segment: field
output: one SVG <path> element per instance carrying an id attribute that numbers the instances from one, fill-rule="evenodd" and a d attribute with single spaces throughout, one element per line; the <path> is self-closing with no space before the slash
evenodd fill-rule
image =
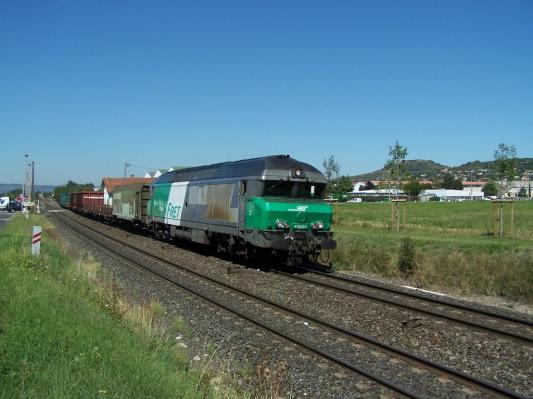
<path id="1" fill-rule="evenodd" d="M 506 231 L 502 240 L 492 235 L 492 204 L 487 201 L 467 201 L 451 203 L 425 202 L 405 202 L 406 224 L 398 233 L 392 227 L 392 203 L 375 203 L 335 204 L 335 220 L 334 229 L 339 246 L 332 255 L 335 268 L 345 270 L 355 270 L 390 277 L 398 277 L 413 285 L 426 288 L 436 288 L 461 295 L 495 295 L 529 303 L 533 303 L 533 201 L 519 201 L 515 203 L 513 233 L 510 232 L 510 210 L 507 203 L 504 213 Z M 407 258 L 411 270 L 401 272 L 399 266 L 400 260 Z M 404 244 L 408 237 L 411 250 Z M 403 241 L 405 249 L 400 249 Z"/>

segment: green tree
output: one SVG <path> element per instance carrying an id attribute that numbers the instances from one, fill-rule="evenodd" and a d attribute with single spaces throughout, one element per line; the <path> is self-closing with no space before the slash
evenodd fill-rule
<path id="1" fill-rule="evenodd" d="M 16 197 L 22 194 L 22 189 L 15 189 L 10 191 L 6 194 L 10 197 L 10 200 L 15 200 Z"/>
<path id="2" fill-rule="evenodd" d="M 339 177 L 340 170 L 340 166 L 339 164 L 335 159 L 333 155 L 329 155 L 331 156 L 323 161 L 324 174 L 329 182 L 336 181 Z"/>
<path id="3" fill-rule="evenodd" d="M 79 184 L 71 180 L 69 180 L 65 185 L 61 186 L 57 186 L 54 190 L 54 196 L 58 196 L 56 195 L 63 193 L 67 193 L 87 191 L 93 191 L 94 187 L 93 183 Z"/>
<path id="4" fill-rule="evenodd" d="M 517 163 L 516 156 L 516 147 L 513 145 L 507 145 L 503 143 L 500 143 L 494 153 L 494 158 L 495 160 L 493 168 L 493 172 L 499 196 L 503 196 L 507 192 L 508 192 L 512 184 L 516 177 L 516 167 Z"/>
<path id="5" fill-rule="evenodd" d="M 493 182 L 488 182 L 483 186 L 482 190 L 485 196 L 496 196 L 498 192 L 498 190 L 496 184 Z"/>
<path id="6" fill-rule="evenodd" d="M 444 175 L 442 183 L 442 188 L 447 189 L 451 189 L 462 190 L 463 188 L 463 184 L 461 180 L 457 179 L 451 174 L 448 173 Z"/>
<path id="7" fill-rule="evenodd" d="M 392 181 L 397 181 L 402 179 L 405 168 L 405 159 L 408 153 L 407 147 L 401 145 L 397 140 L 395 145 L 389 148 L 388 156 L 389 156 L 383 168 L 389 171 L 389 188 Z"/>
<path id="8" fill-rule="evenodd" d="M 521 198 L 526 198 L 527 196 L 527 191 L 525 187 L 521 187 L 521 188 L 518 193 L 518 197 Z"/>
<path id="9" fill-rule="evenodd" d="M 360 186 L 359 190 L 361 191 L 366 190 L 372 190 L 376 188 L 376 185 L 369 180 L 365 183 L 365 185 Z"/>
<path id="10" fill-rule="evenodd" d="M 421 192 L 422 192 L 423 188 L 422 184 L 419 181 L 415 179 L 411 179 L 409 182 L 404 185 L 404 190 L 407 195 L 413 198 L 418 197 Z"/>
<path id="11" fill-rule="evenodd" d="M 353 184 L 351 178 L 348 176 L 340 176 L 335 183 L 334 193 L 338 195 L 339 196 L 341 196 L 345 194 L 353 189 Z"/>

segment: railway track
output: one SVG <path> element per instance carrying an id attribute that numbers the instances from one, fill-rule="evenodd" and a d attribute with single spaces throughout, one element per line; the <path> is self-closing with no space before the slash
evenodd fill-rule
<path id="1" fill-rule="evenodd" d="M 288 273 L 276 269 L 277 273 L 289 279 L 294 279 L 353 296 L 361 297 L 419 313 L 446 320 L 469 327 L 481 332 L 500 335 L 505 338 L 510 338 L 529 346 L 533 345 L 533 323 L 527 320 L 486 310 L 473 307 L 443 299 L 422 296 L 396 288 L 383 286 L 371 282 L 359 281 L 305 267 L 293 267 L 293 269 L 304 274 Z"/>
<path id="2" fill-rule="evenodd" d="M 56 214 L 56 219 L 75 232 L 112 255 L 127 261 L 158 277 L 211 303 L 257 326 L 281 337 L 337 365 L 362 375 L 390 389 L 408 397 L 416 398 L 429 397 L 471 397 L 477 393 L 483 397 L 487 394 L 498 397 L 523 398 L 522 394 L 441 364 L 430 361 L 410 352 L 390 346 L 375 339 L 332 324 L 237 288 L 160 257 L 143 251 L 63 215 Z"/>

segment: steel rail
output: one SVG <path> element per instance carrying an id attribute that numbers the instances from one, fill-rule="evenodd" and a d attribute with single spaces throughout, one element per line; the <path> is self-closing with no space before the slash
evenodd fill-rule
<path id="1" fill-rule="evenodd" d="M 404 291 L 398 288 L 392 287 L 384 287 L 372 282 L 358 281 L 336 275 L 334 275 L 321 271 L 297 266 L 293 266 L 294 269 L 328 277 L 328 278 L 338 280 L 356 285 L 360 285 L 368 287 L 409 297 L 451 307 L 453 307 L 470 312 L 501 319 L 505 321 L 510 321 L 522 324 L 528 326 L 533 326 L 533 322 L 525 319 L 509 315 L 502 315 L 493 311 L 473 308 L 466 305 L 432 297 L 421 296 L 414 293 Z"/>
<path id="2" fill-rule="evenodd" d="M 323 282 L 306 278 L 302 276 L 285 272 L 276 269 L 276 273 L 288 278 L 296 279 L 351 295 L 362 297 L 399 307 L 445 319 L 473 327 L 477 329 L 490 331 L 494 333 L 520 341 L 530 345 L 533 344 L 533 336 L 519 333 L 499 328 L 473 320 L 468 320 L 439 311 L 435 310 L 427 309 L 413 305 L 398 302 L 368 293 L 357 292 L 346 288 L 336 286 Z M 425 297 L 415 297 L 421 301 L 425 301 Z M 347 279 L 345 281 L 357 283 L 357 282 Z M 454 307 L 451 305 L 444 305 L 450 307 Z M 475 314 L 475 309 L 471 311 Z"/>
<path id="3" fill-rule="evenodd" d="M 472 384 L 485 390 L 501 395 L 514 398 L 525 398 L 527 397 L 517 392 L 471 375 L 456 369 L 443 365 L 402 349 L 392 347 L 391 345 L 381 342 L 374 338 L 348 330 L 343 327 L 337 326 L 304 313 L 284 306 L 216 280 L 183 266 L 139 249 L 131 245 L 83 224 L 79 222 L 73 221 L 97 234 L 107 238 L 164 264 L 172 265 L 198 277 L 209 281 L 215 284 L 266 304 L 279 309 L 287 313 L 295 314 L 302 318 L 309 320 L 335 331 L 367 343 L 387 352 L 395 354 L 425 366 L 427 368 L 433 369 L 453 377 L 463 383 Z M 410 394 L 394 389 L 395 384 L 389 382 L 386 386 L 410 396 Z M 117 252 L 119 256 L 124 257 L 136 264 L 138 263 Z M 296 338 L 291 338 L 290 340 L 297 343 Z M 144 266 L 139 264 L 140 267 L 147 268 Z M 315 348 L 313 351 L 321 349 Z M 398 387 L 404 390 L 406 388 Z"/>
<path id="4" fill-rule="evenodd" d="M 89 237 L 74 227 L 63 221 L 62 222 L 85 239 L 88 239 L 105 250 L 121 260 L 125 259 L 129 262 L 158 277 L 200 298 L 205 301 L 233 314 L 240 318 L 260 327 L 291 342 L 350 370 L 356 372 L 393 390 L 414 399 L 424 399 L 424 396 L 391 382 L 380 376 L 342 359 L 335 355 L 326 352 L 320 349 L 299 340 L 260 321 L 251 318 L 242 313 L 212 299 L 206 296 L 197 290 L 190 288 L 167 276 L 152 269 Z M 95 232 L 109 239 L 119 241 L 99 232 Z M 136 250 L 149 257 L 154 257 L 153 255 L 145 253 L 137 249 Z M 175 264 L 164 260 L 156 260 L 176 266 Z M 89 226 L 83 226 L 93 231 Z M 131 248 L 135 248 L 125 244 Z M 186 268 L 182 268 L 186 271 Z"/>

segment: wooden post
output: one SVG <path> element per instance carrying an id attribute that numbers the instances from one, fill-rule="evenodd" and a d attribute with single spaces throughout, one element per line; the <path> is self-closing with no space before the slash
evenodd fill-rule
<path id="1" fill-rule="evenodd" d="M 398 232 L 400 231 L 400 227 L 404 228 L 406 221 L 405 199 L 391 199 L 392 209 L 392 228 Z M 402 220 L 401 213 L 402 211 L 403 217 L 403 223 Z M 401 205 L 403 209 L 399 209 Z"/>
<path id="2" fill-rule="evenodd" d="M 503 203 L 500 203 L 499 210 L 499 238 L 502 238 L 503 236 L 503 212 L 504 208 L 503 207 Z"/>
<path id="3" fill-rule="evenodd" d="M 496 234 L 499 238 L 503 238 L 504 234 L 505 227 L 504 220 L 504 204 L 509 203 L 511 207 L 510 224 L 510 236 L 514 235 L 513 234 L 514 224 L 514 200 L 496 200 L 492 202 L 492 207 L 493 211 L 492 213 L 493 235 L 496 236 Z"/>

